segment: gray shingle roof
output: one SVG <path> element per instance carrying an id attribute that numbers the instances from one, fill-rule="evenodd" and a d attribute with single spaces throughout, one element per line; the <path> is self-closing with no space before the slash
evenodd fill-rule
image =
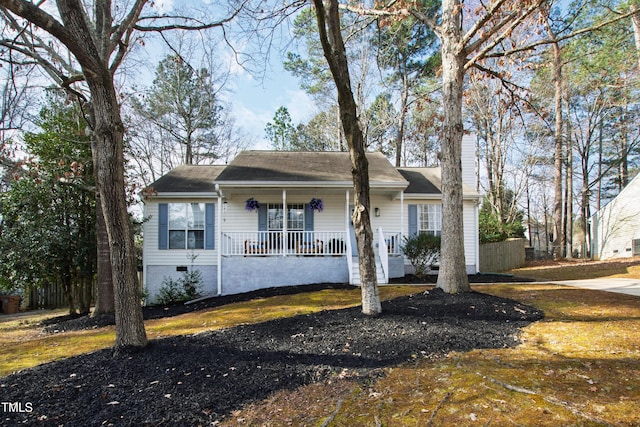
<path id="1" fill-rule="evenodd" d="M 225 165 L 183 165 L 175 168 L 151 184 L 148 188 L 159 193 L 186 193 L 191 192 L 195 193 L 214 192 L 215 188 L 214 182 L 221 172 L 225 169 Z"/>
<path id="2" fill-rule="evenodd" d="M 281 182 L 352 182 L 351 165 L 349 154 L 345 152 L 294 152 L 272 151 L 243 151 L 231 162 L 218 178 L 218 182 L 228 184 L 233 182 L 258 183 Z M 399 185 L 406 185 L 406 181 L 381 153 L 368 153 L 370 183 L 385 183 Z"/>
<path id="3" fill-rule="evenodd" d="M 405 194 L 441 194 L 441 177 L 439 168 L 398 168 L 399 173 L 409 182 L 409 186 L 405 190 Z"/>
<path id="4" fill-rule="evenodd" d="M 398 172 L 409 182 L 409 186 L 405 189 L 404 193 L 407 195 L 422 195 L 441 194 L 441 168 L 430 168 L 408 167 L 406 168 L 398 168 Z M 463 196 L 471 198 L 479 197 L 479 193 L 467 184 L 463 183 Z"/>
<path id="5" fill-rule="evenodd" d="M 321 184 L 338 183 L 347 186 L 352 186 L 351 165 L 348 152 L 293 152 L 271 151 L 243 151 L 228 165 L 185 165 L 177 167 L 150 185 L 149 188 L 158 193 L 214 193 L 216 183 L 228 186 L 243 183 L 255 187 L 277 183 L 308 183 Z M 408 195 L 441 195 L 440 168 L 396 168 L 380 153 L 368 153 L 371 186 L 389 186 L 401 190 L 408 184 L 404 192 Z M 472 196 L 478 193 L 464 184 L 463 189 L 465 196 Z"/>

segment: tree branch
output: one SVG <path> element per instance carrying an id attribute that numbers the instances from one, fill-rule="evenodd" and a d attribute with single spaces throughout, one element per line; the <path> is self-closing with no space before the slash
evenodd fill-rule
<path id="1" fill-rule="evenodd" d="M 483 56 L 483 58 L 492 58 L 503 57 L 531 50 L 533 50 L 538 47 L 566 40 L 591 32 L 599 30 L 609 25 L 632 16 L 637 12 L 630 11 L 628 12 L 594 26 L 578 30 L 563 36 L 557 37 L 553 40 L 545 39 L 518 48 L 500 52 L 488 53 Z"/>
<path id="2" fill-rule="evenodd" d="M 23 18 L 52 35 L 63 43 L 76 57 L 79 60 L 77 53 L 81 53 L 80 58 L 84 56 L 82 49 L 78 44 L 76 39 L 71 34 L 62 24 L 51 15 L 46 12 L 36 4 L 23 0 L 0 0 L 0 5 L 3 9 L 3 13 L 8 16 L 7 10 L 14 14 Z M 61 5 L 65 2 L 59 2 Z"/>
<path id="3" fill-rule="evenodd" d="M 135 4 L 134 4 L 129 13 L 126 17 L 115 29 L 110 39 L 113 50 L 117 44 L 121 43 L 121 38 L 122 40 L 124 34 L 131 31 L 131 29 L 135 27 L 135 23 L 139 20 L 142 10 L 144 6 L 147 2 L 146 0 L 136 0 Z M 106 33 L 105 36 L 106 39 Z"/>
<path id="4" fill-rule="evenodd" d="M 495 3 L 492 6 L 489 10 L 486 10 L 485 14 L 471 27 L 463 37 L 462 43 L 465 47 L 473 39 L 480 30 L 489 20 L 493 18 L 496 12 L 502 5 L 507 0 L 500 0 Z M 488 39 L 488 35 L 483 37 L 481 37 L 482 43 Z M 508 14 L 508 16 L 504 19 L 510 19 L 513 12 Z M 474 49 L 470 49 L 471 52 Z"/>
<path id="5" fill-rule="evenodd" d="M 142 32 L 158 32 L 174 30 L 204 30 L 223 26 L 231 21 L 238 16 L 248 2 L 250 0 L 244 0 L 242 4 L 233 11 L 232 14 L 218 21 L 207 23 L 205 23 L 190 17 L 180 16 L 156 16 L 140 17 L 133 28 Z M 164 25 L 151 25 L 147 26 L 139 24 L 140 22 L 151 20 L 149 21 L 167 20 L 181 20 L 185 22 L 196 22 L 194 25 L 173 23 Z"/>
<path id="6" fill-rule="evenodd" d="M 518 18 L 514 19 L 511 23 L 496 39 L 486 46 L 471 59 L 466 62 L 464 69 L 467 70 L 476 63 L 487 56 L 487 54 L 511 34 L 513 30 L 535 11 L 544 0 L 537 0 L 539 1 L 529 6 Z M 499 25 L 501 26 L 506 25 L 506 21 Z"/>

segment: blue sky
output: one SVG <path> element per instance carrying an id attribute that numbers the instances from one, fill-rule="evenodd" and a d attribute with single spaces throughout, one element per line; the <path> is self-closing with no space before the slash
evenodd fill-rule
<path id="1" fill-rule="evenodd" d="M 297 79 L 282 68 L 282 59 L 276 52 L 282 51 L 279 43 L 291 41 L 285 39 L 290 37 L 286 26 L 282 26 L 280 34 L 271 39 L 272 50 L 269 63 L 265 65 L 264 77 L 256 78 L 237 65 L 232 52 L 225 50 L 225 43 L 221 42 L 212 48 L 213 53 L 220 57 L 221 63 L 226 60 L 232 75 L 225 86 L 223 95 L 231 109 L 236 121 L 236 126 L 241 127 L 255 142 L 251 149 L 271 149 L 270 142 L 266 141 L 264 129 L 267 123 L 272 120 L 277 109 L 284 105 L 288 110 L 294 123 L 307 122 L 315 113 L 315 104 L 299 86 Z M 166 13 L 183 8 L 211 7 L 213 0 L 156 0 L 154 6 L 159 13 Z M 149 41 L 147 52 L 158 55 L 158 59 L 150 68 L 151 74 L 155 69 L 158 61 L 170 53 L 162 42 L 156 39 Z M 252 67 L 261 67 L 261 64 L 251 64 Z M 153 73 L 149 77 L 153 80 Z"/>
<path id="2" fill-rule="evenodd" d="M 281 106 L 285 106 L 291 115 L 294 123 L 306 122 L 313 116 L 315 109 L 314 103 L 304 91 L 300 89 L 297 79 L 281 68 L 280 64 L 275 64 L 262 81 L 257 80 L 245 72 L 239 74 L 230 85 L 229 103 L 236 119 L 236 125 L 240 126 L 255 139 L 257 143 L 251 148 L 256 149 L 271 149 L 270 143 L 264 139 L 265 134 L 264 130 L 267 122 L 271 121 L 277 109 Z"/>

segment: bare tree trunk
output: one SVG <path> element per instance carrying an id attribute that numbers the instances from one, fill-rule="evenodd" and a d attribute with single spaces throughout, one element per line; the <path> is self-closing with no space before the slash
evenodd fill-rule
<path id="1" fill-rule="evenodd" d="M 102 207 L 109 243 L 115 305 L 116 337 L 115 348 L 116 352 L 129 347 L 145 347 L 147 342 L 140 301 L 140 291 L 135 261 L 135 252 L 133 234 L 127 210 L 124 176 L 124 151 L 123 142 L 124 130 L 111 71 L 108 66 L 109 44 L 111 18 L 111 4 L 107 1 L 96 2 L 96 14 L 99 20 L 96 26 L 97 33 L 93 33 L 77 0 L 58 0 L 57 4 L 66 32 L 61 34 L 63 43 L 73 52 L 81 67 L 91 94 L 90 110 L 92 129 L 95 148 L 97 186 Z"/>
<path id="2" fill-rule="evenodd" d="M 407 115 L 409 90 L 408 78 L 406 74 L 406 68 L 403 73 L 402 79 L 403 87 L 401 96 L 400 109 L 401 107 L 400 114 L 398 121 L 398 130 L 396 138 L 396 147 L 395 166 L 400 168 L 402 160 L 402 151 L 404 136 L 406 116 Z"/>
<path id="3" fill-rule="evenodd" d="M 598 183 L 596 201 L 596 211 L 599 211 L 601 208 L 602 190 L 603 162 L 603 121 L 604 120 L 600 119 L 599 130 L 598 156 L 598 163 L 597 161 L 598 169 Z"/>
<path id="4" fill-rule="evenodd" d="M 571 140 L 571 131 L 568 129 L 567 148 L 566 180 L 565 203 L 566 206 L 565 211 L 565 240 L 566 254 L 567 258 L 573 258 L 573 252 L 573 191 L 572 193 L 573 185 L 573 156 Z M 568 127 L 570 127 L 570 123 L 567 123 Z"/>
<path id="5" fill-rule="evenodd" d="M 527 226 L 529 238 L 529 247 L 534 247 L 532 234 L 531 211 L 531 203 L 529 183 L 529 176 L 527 177 L 526 188 L 526 200 L 527 222 Z"/>
<path id="6" fill-rule="evenodd" d="M 460 2 L 456 0 L 442 0 L 442 11 L 441 40 L 444 115 L 442 153 L 442 181 L 441 185 L 442 199 L 442 236 L 440 262 L 440 268 L 436 285 L 448 293 L 468 292 L 471 290 L 467 275 L 464 248 L 462 186 L 461 148 L 463 132 L 462 113 L 463 85 L 465 58 L 465 53 L 460 46 L 462 15 L 460 11 Z"/>
<path id="7" fill-rule="evenodd" d="M 64 295 L 66 297 L 69 309 L 69 314 L 73 315 L 77 314 L 76 302 L 74 296 L 74 291 L 68 264 L 67 266 L 66 264 L 60 277 L 60 280 Z"/>
<path id="8" fill-rule="evenodd" d="M 634 33 L 634 37 L 636 49 L 638 63 L 638 67 L 640 70 L 640 10 L 638 6 L 633 3 L 630 7 L 632 11 L 638 11 L 632 17 L 632 24 Z"/>
<path id="9" fill-rule="evenodd" d="M 92 96 L 92 110 L 93 136 L 95 140 L 97 162 L 95 166 L 97 173 L 97 184 L 103 212 L 109 214 L 103 215 L 109 243 L 116 317 L 116 351 L 129 347 L 144 347 L 147 343 L 141 308 L 141 298 L 135 261 L 135 252 L 133 235 L 127 210 L 125 189 L 123 143 L 124 127 L 120 117 L 116 94 L 109 71 L 105 69 L 98 75 L 85 69 L 85 74 Z"/>
<path id="10" fill-rule="evenodd" d="M 625 93 L 623 97 L 623 105 L 621 106 L 622 114 L 622 119 L 620 122 L 620 131 L 621 135 L 620 140 L 620 191 L 628 184 L 628 179 L 629 171 L 628 173 L 629 157 L 628 124 L 627 120 L 628 116 L 628 107 L 629 101 Z"/>
<path id="11" fill-rule="evenodd" d="M 115 306 L 110 256 L 109 241 L 102 209 L 100 196 L 96 196 L 96 224 L 97 256 L 97 289 L 95 306 L 92 315 L 94 316 L 102 314 L 111 313 L 115 311 Z"/>
<path id="12" fill-rule="evenodd" d="M 552 243 L 553 255 L 556 258 L 563 257 L 563 247 L 562 243 L 564 234 L 562 225 L 563 211 L 563 137 L 562 133 L 563 129 L 563 115 L 562 108 L 563 88 L 562 63 L 560 45 L 555 41 L 552 45 L 553 61 L 553 70 L 555 110 L 554 152 L 555 157 L 554 168 L 554 198 L 553 221 L 554 226 Z M 550 36 L 555 40 L 555 34 L 554 36 L 549 28 Z"/>
<path id="13" fill-rule="evenodd" d="M 373 248 L 373 234 L 370 222 L 369 177 L 368 168 L 368 162 L 365 156 L 365 144 L 362 131 L 357 116 L 357 108 L 352 91 L 344 43 L 342 38 L 339 13 L 337 0 L 314 0 L 321 43 L 338 91 L 338 101 L 340 113 L 340 118 L 347 142 L 351 160 L 353 181 L 355 192 L 355 209 L 352 216 L 358 249 L 362 296 L 362 310 L 364 314 L 375 315 L 382 313 L 378 290 L 375 262 L 375 254 Z"/>

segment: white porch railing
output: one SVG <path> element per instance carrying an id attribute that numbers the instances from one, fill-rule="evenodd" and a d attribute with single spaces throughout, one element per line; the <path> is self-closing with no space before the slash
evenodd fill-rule
<path id="1" fill-rule="evenodd" d="M 377 235 L 378 244 L 379 248 L 382 248 L 382 242 L 386 246 L 388 255 L 398 255 L 402 254 L 402 247 L 403 241 L 401 232 L 382 232 L 382 228 L 378 230 L 381 231 Z"/>
<path id="2" fill-rule="evenodd" d="M 348 237 L 346 231 L 289 231 L 285 232 L 279 231 L 256 231 L 252 232 L 222 232 L 222 256 L 294 256 L 298 255 L 315 256 L 335 255 L 340 256 L 347 254 Z"/>

